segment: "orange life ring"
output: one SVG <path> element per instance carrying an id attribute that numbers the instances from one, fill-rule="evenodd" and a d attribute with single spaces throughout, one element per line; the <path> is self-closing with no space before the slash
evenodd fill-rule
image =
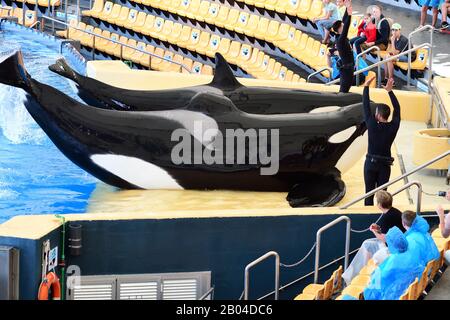
<path id="1" fill-rule="evenodd" d="M 49 293 L 51 287 L 52 289 L 52 296 L 53 300 L 61 300 L 61 291 L 59 278 L 57 276 L 54 272 L 49 272 L 46 276 L 46 277 L 41 283 L 39 289 L 38 296 L 38 300 L 49 300 Z"/>

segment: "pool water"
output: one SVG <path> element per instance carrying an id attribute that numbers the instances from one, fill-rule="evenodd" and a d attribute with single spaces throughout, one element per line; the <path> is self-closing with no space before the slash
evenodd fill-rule
<path id="1" fill-rule="evenodd" d="M 0 224 L 16 215 L 54 213 L 81 213 L 86 211 L 87 203 L 90 195 L 96 186 L 97 180 L 71 162 L 59 151 L 31 117 L 24 106 L 25 92 L 19 89 L 0 84 Z M 25 65 L 29 73 L 37 80 L 53 86 L 75 98 L 75 89 L 69 81 L 49 71 L 47 67 L 60 57 L 58 52 L 59 46 L 57 42 L 43 38 L 27 31 L 9 30 L 7 26 L 4 31 L 0 33 L 0 52 L 19 46 L 23 52 Z"/>

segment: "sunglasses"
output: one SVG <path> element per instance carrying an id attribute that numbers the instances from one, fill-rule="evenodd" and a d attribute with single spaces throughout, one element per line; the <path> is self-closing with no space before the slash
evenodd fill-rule
<path id="1" fill-rule="evenodd" d="M 390 31 L 399 31 L 399 29 L 393 29 Z"/>

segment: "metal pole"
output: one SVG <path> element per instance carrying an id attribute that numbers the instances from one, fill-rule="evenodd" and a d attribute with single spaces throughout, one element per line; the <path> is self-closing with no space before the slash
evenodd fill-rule
<path id="1" fill-rule="evenodd" d="M 275 296 L 275 300 L 278 300 L 279 292 L 279 271 L 280 261 L 278 253 L 274 251 L 270 251 L 265 254 L 247 265 L 245 269 L 244 290 L 244 300 L 248 300 L 249 292 L 249 272 L 251 268 L 270 257 L 271 256 L 275 256 L 275 293 L 274 291 Z"/>
<path id="2" fill-rule="evenodd" d="M 419 214 L 420 214 L 421 210 L 422 194 L 422 186 L 420 182 L 416 181 L 413 181 L 406 184 L 391 194 L 394 196 L 407 189 L 414 185 L 417 186 L 418 190 L 418 193 L 416 199 L 416 213 Z"/>
<path id="3" fill-rule="evenodd" d="M 93 41 L 92 56 L 92 60 L 95 61 L 95 41 L 96 37 L 94 35 L 93 37 Z"/>
<path id="4" fill-rule="evenodd" d="M 346 270 L 348 266 L 349 255 L 350 247 L 350 241 L 351 221 L 349 217 L 345 216 L 342 216 L 332 221 L 318 230 L 316 234 L 316 245 L 315 260 L 314 283 L 317 284 L 318 280 L 318 275 L 320 258 L 321 240 L 321 234 L 326 230 L 330 228 L 340 222 L 346 219 L 346 236 L 345 251 L 344 270 Z"/>
<path id="5" fill-rule="evenodd" d="M 66 25 L 68 21 L 67 17 L 68 9 L 68 0 L 65 0 L 65 21 Z"/>
<path id="6" fill-rule="evenodd" d="M 434 28 L 430 25 L 426 25 L 412 32 L 408 35 L 408 50 L 410 50 L 412 46 L 412 44 L 411 40 L 413 35 L 419 32 L 429 29 L 431 30 L 430 41 L 430 47 L 432 47 L 433 43 L 433 32 Z M 407 87 L 410 87 L 411 73 L 411 51 L 408 51 L 408 61 L 407 80 Z M 432 59 L 432 56 L 429 58 Z M 430 71 L 431 73 L 431 68 Z"/>
<path id="7" fill-rule="evenodd" d="M 429 61 L 428 80 L 428 91 L 430 94 L 431 87 L 430 89 L 432 79 L 432 75 L 433 71 L 432 70 L 433 52 L 433 30 L 431 30 L 430 40 L 429 55 Z"/>
<path id="8" fill-rule="evenodd" d="M 377 51 L 378 61 L 379 63 L 380 61 L 380 57 L 379 53 L 380 49 L 378 46 L 373 46 L 363 51 L 359 54 L 356 57 L 356 63 L 355 61 L 356 66 L 356 70 L 358 70 L 359 64 L 359 58 L 363 55 L 371 51 L 375 50 Z M 359 86 L 359 77 L 356 77 L 356 86 Z M 380 66 L 378 66 L 378 70 L 380 71 Z M 377 81 L 379 82 L 382 80 L 380 79 Z M 379 71 L 379 76 L 381 76 Z"/>
<path id="9" fill-rule="evenodd" d="M 395 183 L 416 172 L 424 168 L 437 161 L 450 155 L 450 150 L 449 150 L 444 153 L 421 165 L 410 171 L 405 173 L 390 181 L 380 186 L 350 202 L 340 207 L 340 209 L 346 209 L 352 205 L 374 194 L 378 191 L 383 189 Z"/>
<path id="10" fill-rule="evenodd" d="M 77 21 L 80 21 L 80 0 L 77 0 Z"/>
<path id="11" fill-rule="evenodd" d="M 328 67 L 324 67 L 314 72 L 309 75 L 308 74 L 307 81 L 308 83 L 310 79 L 310 78 L 317 75 L 322 72 L 326 70 L 328 70 L 328 71 L 330 75 L 329 79 L 331 79 L 331 75 L 330 68 Z"/>

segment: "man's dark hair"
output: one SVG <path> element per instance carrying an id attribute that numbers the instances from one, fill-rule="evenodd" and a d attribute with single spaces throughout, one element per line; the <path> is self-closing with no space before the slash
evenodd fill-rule
<path id="1" fill-rule="evenodd" d="M 391 112 L 390 107 L 385 104 L 377 104 L 376 113 L 380 114 L 380 115 L 384 120 L 388 120 L 389 117 Z"/>
<path id="2" fill-rule="evenodd" d="M 409 227 L 411 227 L 416 217 L 416 213 L 410 210 L 409 210 L 402 212 L 402 218 L 403 224 Z"/>
<path id="3" fill-rule="evenodd" d="M 336 33 L 338 33 L 339 29 L 342 24 L 342 21 L 338 20 L 334 22 L 331 28 L 332 31 Z"/>

